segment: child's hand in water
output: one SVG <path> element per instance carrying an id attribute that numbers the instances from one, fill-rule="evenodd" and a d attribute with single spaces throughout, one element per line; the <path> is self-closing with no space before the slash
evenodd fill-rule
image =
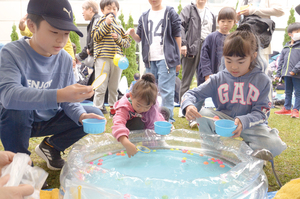
<path id="1" fill-rule="evenodd" d="M 126 149 L 128 157 L 131 158 L 131 156 L 134 156 L 137 152 L 136 146 L 132 143 L 129 140 L 126 136 L 121 136 L 119 139 L 119 140 L 121 143 Z"/>
<path id="2" fill-rule="evenodd" d="M 201 116 L 197 109 L 194 105 L 188 105 L 190 106 L 186 107 L 186 112 L 185 116 L 188 121 L 195 120 L 197 118 L 201 117 Z"/>
<path id="3" fill-rule="evenodd" d="M 232 138 L 240 137 L 241 132 L 243 129 L 242 123 L 241 123 L 240 119 L 236 118 L 235 121 L 235 125 L 237 125 L 237 127 L 235 131 L 233 131 L 233 132 L 234 136 L 233 134 Z"/>

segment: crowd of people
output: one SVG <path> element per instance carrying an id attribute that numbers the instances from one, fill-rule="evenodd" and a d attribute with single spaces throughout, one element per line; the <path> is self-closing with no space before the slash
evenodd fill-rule
<path id="1" fill-rule="evenodd" d="M 207 0 L 200 0 L 185 6 L 179 16 L 173 7 L 163 5 L 161 0 L 149 0 L 151 8 L 140 15 L 137 28 L 124 29 L 116 20 L 120 6 L 117 0 L 101 0 L 100 4 L 92 0 L 85 1 L 82 6 L 82 13 L 85 20 L 90 21 L 87 27 L 86 44 L 80 53 L 75 54 L 69 36 L 69 31 L 74 31 L 82 37 L 82 33 L 73 23 L 73 13 L 69 0 L 29 0 L 27 14 L 20 20 L 19 29 L 24 37 L 17 41 L 6 44 L 0 52 L 0 128 L 1 140 L 5 150 L 11 152 L 1 152 L 0 156 L 6 157 L 6 161 L 0 160 L 0 167 L 10 163 L 15 153 L 26 153 L 30 155 L 29 147 L 29 138 L 46 136 L 34 151 L 46 161 L 49 169 L 58 171 L 65 165 L 60 153 L 86 135 L 82 126 L 82 120 L 88 118 L 105 119 L 104 114 L 108 114 L 104 104 L 105 94 L 108 89 L 109 113 L 113 120 L 112 132 L 116 139 L 121 142 L 126 149 L 129 158 L 136 154 L 137 150 L 128 138 L 130 130 L 154 129 L 154 121 L 166 121 L 174 124 L 174 100 L 176 75 L 182 66 L 182 78 L 179 96 L 180 106 L 179 117 L 186 117 L 190 127 L 194 127 L 196 118 L 200 118 L 199 130 L 201 133 L 214 134 L 214 122 L 201 116 L 207 116 L 233 120 L 237 126 L 232 137 L 241 137 L 253 150 L 264 148 L 276 156 L 286 149 L 286 144 L 280 139 L 278 130 L 269 128 L 267 123 L 272 105 L 272 99 L 269 94 L 272 89 L 271 81 L 265 73 L 266 67 L 262 57 L 270 53 L 270 46 L 261 49 L 260 41 L 254 30 L 247 24 L 240 24 L 236 31 L 230 32 L 235 24 L 243 18 L 255 15 L 265 18 L 284 15 L 283 7 L 279 1 L 272 0 L 260 1 L 243 1 L 241 5 L 245 7 L 237 12 L 233 7 L 223 7 L 216 16 L 207 6 Z M 299 22 L 289 25 L 288 30 L 291 41 L 282 51 L 276 78 L 284 77 L 286 84 L 286 102 L 283 109 L 275 114 L 291 114 L 293 118 L 299 118 L 300 98 L 299 81 L 300 64 L 299 55 L 300 27 Z M 128 93 L 118 100 L 118 88 L 122 71 L 113 61 L 116 54 L 123 56 L 123 49 L 130 47 L 131 38 L 142 44 L 142 56 L 146 71 L 145 75 L 136 74 Z M 73 68 L 81 62 L 93 70 L 94 78 L 106 72 L 108 78 L 94 91 L 92 86 L 76 83 Z M 32 192 L 32 186 L 23 186 L 22 188 L 7 190 L 8 195 L 3 198 L 22 198 Z M 203 108 L 204 99 L 212 97 L 216 110 Z M 92 97 L 94 106 L 84 106 L 79 102 Z M 195 74 L 197 78 L 197 88 L 190 90 L 190 84 Z M 2 177 L 0 181 L 0 189 L 5 191 L 4 185 L 8 177 Z M 291 112 L 291 96 L 294 89 L 296 101 Z M 157 99 L 159 94 L 162 98 L 160 105 Z M 99 4 L 102 15 L 100 17 Z"/>

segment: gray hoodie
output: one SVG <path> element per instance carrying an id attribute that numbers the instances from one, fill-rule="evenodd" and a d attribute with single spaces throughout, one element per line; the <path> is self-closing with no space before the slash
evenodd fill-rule
<path id="1" fill-rule="evenodd" d="M 217 111 L 220 111 L 233 118 L 239 118 L 243 126 L 243 130 L 256 125 L 266 123 L 268 118 L 270 109 L 272 104 L 272 99 L 269 98 L 269 94 L 271 90 L 271 83 L 270 78 L 257 67 L 250 72 L 240 77 L 234 77 L 225 69 L 211 76 L 209 80 L 192 90 L 187 91 L 183 96 L 182 102 L 181 106 L 184 114 L 185 114 L 187 106 L 195 104 L 200 101 L 205 99 L 211 97 L 215 106 Z"/>

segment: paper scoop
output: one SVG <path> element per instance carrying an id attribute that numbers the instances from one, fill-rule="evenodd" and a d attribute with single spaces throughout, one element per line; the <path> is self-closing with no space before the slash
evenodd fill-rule
<path id="1" fill-rule="evenodd" d="M 105 80 L 107 76 L 107 75 L 108 74 L 104 73 L 100 75 L 93 81 L 94 82 L 90 85 L 93 87 L 93 90 L 98 89 L 96 88 L 100 87 Z"/>

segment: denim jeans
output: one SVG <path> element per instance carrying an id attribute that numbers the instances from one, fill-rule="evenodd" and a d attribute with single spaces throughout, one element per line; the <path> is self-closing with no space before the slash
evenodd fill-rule
<path id="1" fill-rule="evenodd" d="M 40 137 L 50 135 L 54 135 L 49 139 L 49 143 L 56 149 L 60 151 L 63 151 L 70 146 L 87 134 L 84 133 L 82 125 L 79 126 L 65 114 L 63 110 L 61 110 L 52 118 L 48 121 L 34 122 L 34 114 L 32 110 L 9 110 L 0 105 L 0 134 L 1 140 L 5 150 L 11 151 L 17 153 L 17 152 L 26 153 L 30 155 L 30 151 L 28 150 L 29 144 L 29 138 L 34 137 Z M 90 106 L 83 106 L 87 113 L 94 113 L 103 116 L 102 112 L 98 108 Z"/>
<path id="2" fill-rule="evenodd" d="M 285 85 L 285 102 L 284 107 L 288 110 L 290 110 L 292 105 L 292 96 L 294 90 L 295 99 L 295 103 L 293 109 L 297 109 L 299 112 L 300 104 L 300 80 L 299 78 L 289 77 L 291 76 L 286 76 L 284 77 Z"/>
<path id="3" fill-rule="evenodd" d="M 150 61 L 150 68 L 146 68 L 146 72 L 148 73 L 152 73 L 155 77 L 157 82 L 158 88 L 160 94 L 162 99 L 162 104 L 159 106 L 164 106 L 170 110 L 170 117 L 169 122 L 173 122 L 175 121 L 173 117 L 174 115 L 173 111 L 174 107 L 174 99 L 175 85 L 176 69 L 175 67 L 169 68 L 169 72 L 166 66 L 165 60 L 160 60 L 158 61 Z"/>

